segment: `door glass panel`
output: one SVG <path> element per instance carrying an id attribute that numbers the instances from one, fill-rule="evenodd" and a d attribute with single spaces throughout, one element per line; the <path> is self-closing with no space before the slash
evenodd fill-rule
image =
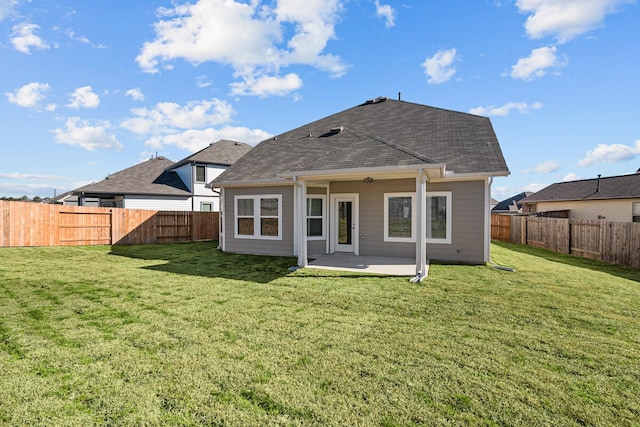
<path id="1" fill-rule="evenodd" d="M 338 243 L 341 244 L 348 245 L 352 244 L 352 202 L 348 201 L 338 201 Z"/>

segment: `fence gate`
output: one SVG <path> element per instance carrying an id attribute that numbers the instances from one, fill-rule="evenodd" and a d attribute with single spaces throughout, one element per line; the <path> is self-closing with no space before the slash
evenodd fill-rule
<path id="1" fill-rule="evenodd" d="M 112 216 L 110 211 L 100 212 L 64 211 L 60 211 L 59 220 L 59 239 L 60 245 L 108 245 L 112 244 Z"/>

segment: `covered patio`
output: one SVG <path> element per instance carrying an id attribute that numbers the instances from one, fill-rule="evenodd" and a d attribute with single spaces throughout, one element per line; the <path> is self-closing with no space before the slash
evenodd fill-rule
<path id="1" fill-rule="evenodd" d="M 329 270 L 354 272 L 395 276 L 415 276 L 416 272 L 416 260 L 409 258 L 379 257 L 371 256 L 359 256 L 348 253 L 335 253 L 333 254 L 314 254 L 309 257 L 310 261 L 306 267 L 309 268 Z M 428 263 L 426 273 L 428 274 Z"/>

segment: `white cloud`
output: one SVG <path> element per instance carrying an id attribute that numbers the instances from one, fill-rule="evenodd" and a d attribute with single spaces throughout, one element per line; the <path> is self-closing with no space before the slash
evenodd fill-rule
<path id="1" fill-rule="evenodd" d="M 197 77 L 197 82 L 196 84 L 198 88 L 205 88 L 211 86 L 212 82 L 210 81 L 206 75 L 201 75 Z"/>
<path id="2" fill-rule="evenodd" d="M 176 103 L 159 103 L 152 109 L 141 108 L 130 110 L 135 117 L 125 119 L 120 126 L 137 134 L 173 133 L 177 129 L 194 129 L 226 123 L 230 121 L 234 111 L 230 104 L 221 100 L 213 99 L 209 101 L 192 101 L 183 106 Z"/>
<path id="3" fill-rule="evenodd" d="M 531 50 L 530 56 L 524 58 L 520 58 L 514 66 L 512 66 L 511 77 L 526 80 L 532 80 L 544 76 L 549 69 L 558 69 L 568 64 L 568 59 L 563 54 L 562 58 L 557 57 L 557 46 L 547 46 Z"/>
<path id="4" fill-rule="evenodd" d="M 1 22 L 6 18 L 9 16 L 13 15 L 15 12 L 15 7 L 19 1 L 15 0 L 0 0 L 0 22 Z"/>
<path id="5" fill-rule="evenodd" d="M 572 172 L 566 175 L 562 178 L 562 182 L 565 182 L 578 180 L 582 179 L 582 177 Z"/>
<path id="6" fill-rule="evenodd" d="M 39 196 L 42 197 L 48 197 L 53 196 L 55 186 L 51 184 L 18 183 L 0 183 L 0 194 L 16 197 L 20 197 L 24 195 L 31 197 Z"/>
<path id="7" fill-rule="evenodd" d="M 95 108 L 99 105 L 100 101 L 99 96 L 93 92 L 91 86 L 85 86 L 76 89 L 71 95 L 70 103 L 66 106 L 73 109 L 88 108 Z"/>
<path id="8" fill-rule="evenodd" d="M 11 42 L 16 50 L 27 54 L 31 54 L 31 48 L 34 48 L 42 50 L 49 49 L 50 46 L 34 33 L 40 28 L 38 25 L 29 23 L 21 23 L 12 27 L 12 33 Z"/>
<path id="9" fill-rule="evenodd" d="M 631 160 L 639 156 L 640 156 L 640 140 L 637 140 L 634 146 L 630 146 L 621 144 L 613 144 L 609 145 L 603 144 L 598 144 L 595 149 L 588 151 L 586 156 L 578 162 L 578 166 L 583 167 L 589 166 L 598 163 L 614 163 Z"/>
<path id="10" fill-rule="evenodd" d="M 515 110 L 522 114 L 525 114 L 538 109 L 542 108 L 542 104 L 539 102 L 535 102 L 531 104 L 520 102 L 509 102 L 501 106 L 479 106 L 470 110 L 469 113 L 472 114 L 484 116 L 506 116 Z"/>
<path id="11" fill-rule="evenodd" d="M 395 24 L 395 10 L 389 5 L 384 5 L 380 4 L 379 0 L 375 0 L 376 12 L 377 16 L 385 19 L 385 24 L 387 28 L 393 27 Z"/>
<path id="12" fill-rule="evenodd" d="M 533 173 L 537 173 L 546 174 L 555 172 L 560 169 L 560 164 L 556 161 L 547 161 L 542 163 L 538 164 L 531 169 L 527 169 L 522 172 L 525 174 Z"/>
<path id="13" fill-rule="evenodd" d="M 231 93 L 235 95 L 253 95 L 261 97 L 265 97 L 269 95 L 275 95 L 284 96 L 302 87 L 303 82 L 297 74 L 291 73 L 283 77 L 261 76 L 256 78 L 250 77 L 241 82 L 231 83 Z"/>
<path id="14" fill-rule="evenodd" d="M 136 60 L 142 70 L 153 73 L 158 71 L 160 64 L 171 67 L 170 61 L 181 59 L 197 64 L 210 61 L 230 65 L 234 70 L 234 75 L 244 80 L 247 94 L 264 92 L 249 88 L 251 82 L 258 82 L 261 76 L 271 75 L 278 76 L 280 68 L 296 64 L 310 65 L 338 77 L 346 73 L 346 67 L 338 56 L 324 53 L 328 41 L 335 38 L 334 28 L 342 8 L 340 0 L 280 0 L 274 8 L 271 2 L 256 0 L 246 3 L 230 0 L 199 0 L 192 4 L 177 5 L 173 8 L 158 8 L 159 21 L 154 24 L 155 40 L 144 43 Z"/>
<path id="15" fill-rule="evenodd" d="M 130 89 L 125 92 L 125 96 L 129 96 L 134 100 L 139 101 L 143 101 L 144 99 L 144 95 L 141 90 L 140 88 L 132 88 L 134 89 Z"/>
<path id="16" fill-rule="evenodd" d="M 629 0 L 517 0 L 516 5 L 521 12 L 530 14 L 525 23 L 525 30 L 532 39 L 539 39 L 548 35 L 555 35 L 558 41 L 563 43 L 572 39 L 601 25 L 607 14 L 616 12 L 617 6 L 622 4 L 633 3 Z"/>
<path id="17" fill-rule="evenodd" d="M 91 44 L 91 43 L 87 37 L 83 36 L 77 36 L 73 30 L 69 29 L 64 33 L 72 40 L 74 40 L 84 44 Z"/>
<path id="18" fill-rule="evenodd" d="M 454 48 L 438 52 L 433 56 L 428 58 L 423 62 L 422 66 L 425 70 L 425 73 L 428 78 L 428 83 L 435 84 L 443 83 L 451 79 L 456 74 L 456 68 L 452 65 L 457 59 L 457 50 Z"/>
<path id="19" fill-rule="evenodd" d="M 46 181 L 64 179 L 60 176 L 50 175 L 34 174 L 12 173 L 0 173 L 0 179 L 21 180 L 42 180 Z"/>
<path id="20" fill-rule="evenodd" d="M 23 86 L 12 93 L 11 92 L 5 93 L 9 101 L 10 102 L 25 108 L 38 106 L 39 102 L 45 99 L 45 95 L 44 93 L 50 90 L 50 86 L 45 83 L 33 82 Z"/>
<path id="21" fill-rule="evenodd" d="M 154 136 L 147 141 L 146 145 L 156 149 L 160 149 L 167 145 L 172 145 L 184 150 L 192 152 L 198 151 L 212 142 L 225 139 L 244 142 L 253 145 L 272 136 L 272 135 L 264 131 L 256 129 L 251 129 L 244 127 L 239 127 L 225 126 L 219 129 L 210 128 L 198 130 L 188 130 L 180 133 Z"/>
<path id="22" fill-rule="evenodd" d="M 182 149 L 193 152 L 205 147 L 210 143 L 222 139 L 228 139 L 251 143 L 256 143 L 270 137 L 270 133 L 257 129 L 250 129 L 242 127 L 234 127 L 229 125 L 235 112 L 229 103 L 218 99 L 214 99 L 207 101 L 193 101 L 183 105 L 175 103 L 159 103 L 152 109 L 140 108 L 131 110 L 133 117 L 126 119 L 121 123 L 121 127 L 146 138 L 145 144 L 153 148 L 160 149 L 167 145 L 173 145 Z"/>
<path id="23" fill-rule="evenodd" d="M 492 197 L 500 201 L 501 201 L 523 192 L 530 192 L 534 193 L 548 186 L 549 184 L 532 183 L 524 186 L 502 186 L 492 187 Z"/>
<path id="24" fill-rule="evenodd" d="M 58 128 L 52 131 L 55 136 L 55 141 L 58 143 L 81 147 L 89 151 L 94 151 L 97 149 L 102 149 L 121 150 L 123 146 L 112 133 L 109 132 L 110 124 L 108 121 L 99 121 L 92 125 L 89 121 L 80 119 L 79 117 L 72 117 L 67 119 L 64 129 Z"/>

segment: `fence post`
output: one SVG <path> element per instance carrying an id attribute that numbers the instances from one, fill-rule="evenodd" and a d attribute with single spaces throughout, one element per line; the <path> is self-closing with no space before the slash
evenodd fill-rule
<path id="1" fill-rule="evenodd" d="M 109 209 L 109 241 L 110 241 L 109 245 L 113 245 L 114 239 L 114 228 L 113 213 L 113 209 Z"/>
<path id="2" fill-rule="evenodd" d="M 196 231 L 195 230 L 195 216 L 196 212 L 192 211 L 191 211 L 189 216 L 190 226 L 190 230 L 191 240 L 192 242 L 195 241 L 195 235 Z"/>

